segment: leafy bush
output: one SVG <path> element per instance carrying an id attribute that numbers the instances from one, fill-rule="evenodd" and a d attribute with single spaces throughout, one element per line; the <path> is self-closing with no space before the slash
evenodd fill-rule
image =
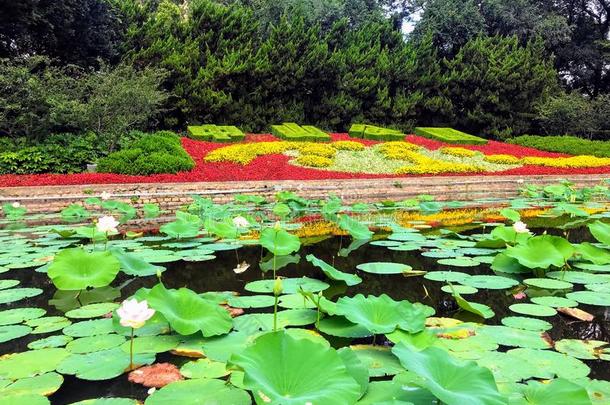
<path id="1" fill-rule="evenodd" d="M 487 143 L 487 140 L 450 128 L 431 128 L 417 127 L 414 131 L 416 135 L 452 144 L 483 144 Z"/>
<path id="2" fill-rule="evenodd" d="M 352 124 L 349 130 L 349 135 L 352 137 L 368 139 L 379 141 L 397 141 L 404 140 L 405 136 L 403 132 L 395 129 L 385 128 L 372 125 L 364 124 Z"/>
<path id="3" fill-rule="evenodd" d="M 5 174 L 65 173 L 77 173 L 83 171 L 88 163 L 95 161 L 100 153 L 96 146 L 97 138 L 92 132 L 84 135 L 66 134 L 55 134 L 50 136 L 41 144 L 25 145 L 21 142 L 17 143 L 2 142 L 3 147 L 7 147 L 0 154 L 0 173 Z"/>
<path id="4" fill-rule="evenodd" d="M 302 126 L 295 123 L 284 123 L 281 125 L 272 125 L 271 128 L 273 135 L 283 140 L 296 141 L 325 141 L 330 139 L 329 135 L 315 127 L 306 125 Z"/>
<path id="5" fill-rule="evenodd" d="M 156 133 L 144 136 L 131 144 L 129 148 L 115 152 L 102 159 L 98 162 L 98 171 L 123 174 L 138 175 L 145 175 L 159 173 L 174 173 L 191 170 L 194 166 L 194 161 L 182 147 L 178 136 L 171 132 L 167 131 L 161 131 Z"/>
<path id="6" fill-rule="evenodd" d="M 550 98 L 538 106 L 537 111 L 538 115 L 537 120 L 544 133 L 556 135 L 577 135 L 590 137 L 597 135 L 602 135 L 610 129 L 610 124 L 607 117 L 610 116 L 610 95 L 601 96 L 595 99 L 588 99 L 577 93 L 564 93 Z"/>
<path id="7" fill-rule="evenodd" d="M 593 141 L 572 136 L 546 136 L 524 135 L 509 140 L 507 142 L 546 151 L 564 153 L 574 155 L 590 155 L 600 157 L 610 157 L 610 141 Z"/>

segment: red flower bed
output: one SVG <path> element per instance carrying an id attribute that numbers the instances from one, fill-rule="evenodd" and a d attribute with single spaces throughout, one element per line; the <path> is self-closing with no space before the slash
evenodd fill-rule
<path id="1" fill-rule="evenodd" d="M 203 159 L 211 150 L 228 145 L 182 138 L 182 143 L 186 151 L 192 156 L 197 164 L 192 171 L 175 174 L 161 174 L 146 176 L 137 176 L 103 173 L 84 173 L 67 175 L 53 174 L 19 175 L 0 175 L 0 187 L 85 184 L 143 183 L 195 182 L 204 181 L 291 180 L 341 179 L 352 179 L 356 178 L 369 179 L 377 178 L 410 177 L 384 174 L 379 175 L 337 172 L 299 167 L 289 164 L 290 157 L 283 155 L 273 155 L 261 156 L 245 166 L 232 163 L 205 163 Z M 575 169 L 553 168 L 537 166 L 525 166 L 500 172 L 476 173 L 477 176 L 509 175 L 580 174 L 591 174 L 610 173 L 610 166 L 606 167 Z M 549 157 L 562 157 L 567 155 L 540 151 L 535 149 L 492 141 L 485 145 L 464 145 L 465 148 L 480 151 L 486 154 L 509 154 L 518 157 L 530 156 Z M 435 150 L 447 144 L 410 134 L 405 140 Z M 248 135 L 246 139 L 250 142 L 278 141 L 278 139 L 270 135 Z M 331 134 L 333 140 L 355 140 L 369 146 L 378 142 L 351 138 L 346 134 Z M 452 174 L 448 176 L 463 176 L 472 174 Z"/>

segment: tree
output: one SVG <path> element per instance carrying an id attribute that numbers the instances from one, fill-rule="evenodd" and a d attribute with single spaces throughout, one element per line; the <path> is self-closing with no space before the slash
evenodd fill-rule
<path id="1" fill-rule="evenodd" d="M 58 59 L 63 63 L 71 63 L 85 66 L 97 63 L 98 58 L 106 60 L 116 60 L 118 47 L 121 37 L 121 27 L 114 8 L 104 0 L 56 0 L 52 1 L 32 0 L 0 0 L 0 57 L 12 57 L 38 55 L 44 55 Z"/>
<path id="2" fill-rule="evenodd" d="M 529 127 L 533 117 L 534 106 L 542 101 L 556 90 L 556 73 L 553 68 L 552 61 L 544 57 L 544 46 L 541 40 L 530 41 L 524 46 L 520 45 L 517 37 L 485 37 L 481 36 L 468 42 L 453 59 L 447 62 L 449 73 L 448 87 L 458 125 L 466 129 L 485 135 L 500 136 L 524 133 Z"/>

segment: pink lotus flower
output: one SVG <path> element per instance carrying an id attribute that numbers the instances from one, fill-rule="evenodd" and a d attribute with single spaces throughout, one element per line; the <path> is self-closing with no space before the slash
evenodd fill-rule
<path id="1" fill-rule="evenodd" d="M 148 307 L 148 304 L 146 300 L 139 302 L 135 299 L 128 300 L 130 299 L 125 300 L 117 311 L 117 313 L 120 319 L 120 324 L 125 327 L 130 327 L 136 329 L 144 326 L 145 322 L 153 316 L 155 312 L 155 310 Z"/>

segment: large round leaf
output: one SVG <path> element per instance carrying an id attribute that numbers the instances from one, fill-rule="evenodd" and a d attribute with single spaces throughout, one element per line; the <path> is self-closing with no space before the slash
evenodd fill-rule
<path id="1" fill-rule="evenodd" d="M 363 281 L 358 275 L 347 273 L 342 272 L 324 261 L 311 254 L 306 256 L 306 258 L 309 262 L 318 267 L 331 279 L 345 282 L 349 286 L 357 285 Z"/>
<path id="2" fill-rule="evenodd" d="M 232 327 L 232 319 L 226 310 L 218 305 L 203 298 L 191 290 L 186 288 L 181 288 L 177 290 L 171 289 L 166 289 L 161 283 L 153 287 L 148 295 L 148 302 L 150 306 L 162 314 L 167 320 L 175 331 L 184 335 L 189 335 L 201 331 L 205 337 L 228 333 Z"/>
<path id="3" fill-rule="evenodd" d="M 573 254 L 575 250 L 573 246 L 566 240 L 560 237 L 548 235 L 542 235 L 528 239 L 526 243 L 520 244 L 513 247 L 508 247 L 505 254 L 519 261 L 520 264 L 531 269 L 538 268 L 546 269 L 551 266 L 562 267 Z"/>
<path id="4" fill-rule="evenodd" d="M 342 315 L 353 323 L 361 325 L 373 333 L 390 333 L 399 328 L 412 333 L 416 333 L 424 329 L 426 316 L 432 316 L 434 312 L 431 308 L 421 304 L 413 304 L 408 301 L 395 301 L 384 293 L 380 296 L 366 296 L 359 294 L 354 297 L 341 297 L 337 302 L 337 314 Z"/>
<path id="5" fill-rule="evenodd" d="M 188 404 L 193 405 L 217 405 L 221 404 L 242 405 L 248 405 L 252 402 L 247 392 L 234 387 L 222 380 L 212 379 L 193 379 L 195 380 L 178 381 L 170 384 L 157 391 L 147 398 L 145 402 L 146 405 Z"/>
<path id="6" fill-rule="evenodd" d="M 267 228 L 260 233 L 260 244 L 276 256 L 281 256 L 288 255 L 299 250 L 301 244 L 298 236 L 289 233 L 283 229 Z"/>
<path id="7" fill-rule="evenodd" d="M 10 354 L 0 357 L 0 378 L 4 378 L 14 380 L 33 376 L 53 371 L 61 361 L 69 355 L 68 351 L 62 348 L 47 348 L 49 349 L 33 350 L 18 353 Z"/>
<path id="8" fill-rule="evenodd" d="M 130 364 L 130 355 L 119 348 L 114 348 L 85 354 L 73 354 L 63 360 L 56 370 L 63 374 L 72 374 L 81 379 L 88 380 L 107 380 L 118 376 L 124 373 Z M 155 358 L 154 355 L 134 355 L 134 364 L 138 365 L 149 364 L 153 362 Z"/>
<path id="9" fill-rule="evenodd" d="M 511 399 L 511 405 L 539 405 L 558 404 L 581 405 L 590 405 L 591 401 L 586 389 L 567 380 L 561 379 L 556 379 L 547 383 L 543 383 L 536 381 L 530 381 L 527 386 L 522 390 L 523 397 L 516 399 Z"/>
<path id="10" fill-rule="evenodd" d="M 506 399 L 498 392 L 494 378 L 491 372 L 471 361 L 464 362 L 456 360 L 441 349 L 431 347 L 419 352 L 401 342 L 391 350 L 400 360 L 403 366 L 424 379 L 423 386 L 431 391 L 435 396 L 448 405 L 506 405 Z"/>
<path id="11" fill-rule="evenodd" d="M 231 363 L 242 368 L 245 372 L 243 384 L 257 397 L 257 402 L 283 405 L 324 404 L 349 405 L 354 403 L 362 394 L 361 387 L 348 371 L 346 364 L 334 349 L 308 339 L 297 339 L 284 332 L 267 333 L 258 338 L 253 345 L 232 356 Z"/>
<path id="12" fill-rule="evenodd" d="M 120 269 L 120 263 L 109 251 L 99 252 L 88 252 L 81 248 L 72 248 L 63 250 L 57 254 L 48 269 L 48 274 L 57 288 L 64 290 L 81 290 L 91 287 L 104 287 L 112 282 Z"/>

